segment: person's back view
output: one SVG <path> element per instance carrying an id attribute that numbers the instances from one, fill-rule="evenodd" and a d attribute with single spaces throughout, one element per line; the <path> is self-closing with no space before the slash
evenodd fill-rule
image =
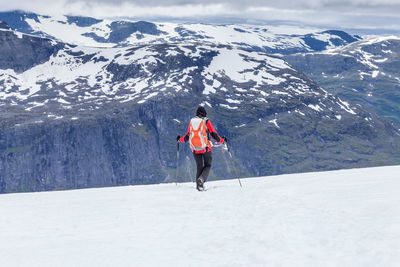
<path id="1" fill-rule="evenodd" d="M 196 186 L 199 191 L 204 189 L 203 186 L 207 179 L 211 168 L 212 158 L 212 144 L 210 140 L 210 135 L 216 141 L 222 144 L 226 141 L 226 137 L 220 137 L 213 127 L 210 121 L 206 116 L 207 114 L 205 108 L 201 106 L 199 106 L 196 112 L 196 117 L 192 118 L 189 124 L 187 133 L 183 136 L 177 136 L 177 142 L 190 142 L 190 146 L 193 153 L 197 168 L 196 179 Z"/>

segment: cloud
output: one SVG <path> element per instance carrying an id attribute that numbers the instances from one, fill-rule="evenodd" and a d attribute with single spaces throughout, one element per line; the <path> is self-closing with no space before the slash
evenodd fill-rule
<path id="1" fill-rule="evenodd" d="M 132 1 L 122 0 L 72 0 L 60 2 L 67 2 L 67 4 L 79 3 L 83 2 L 88 4 L 92 4 L 93 8 L 97 5 L 112 5 L 145 7 L 165 7 L 188 6 L 194 6 L 198 5 L 207 6 L 212 6 L 216 4 L 222 5 L 230 9 L 243 10 L 249 6 L 258 7 L 266 7 L 278 9 L 303 10 L 326 10 L 324 11 L 346 10 L 384 12 L 398 13 L 400 2 L 399 0 L 284 0 L 286 1 L 278 0 L 206 0 L 189 1 L 179 0 L 136 0 Z"/>

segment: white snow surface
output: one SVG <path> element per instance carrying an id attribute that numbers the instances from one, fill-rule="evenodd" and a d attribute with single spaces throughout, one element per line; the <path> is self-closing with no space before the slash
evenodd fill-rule
<path id="1" fill-rule="evenodd" d="M 398 176 L 400 166 L 385 167 L 275 176 L 261 178 L 241 179 L 244 187 L 240 188 L 237 180 L 207 182 L 208 192 L 197 192 L 192 183 L 133 186 L 51 192 L 10 194 L 0 195 L 0 266 L 81 266 L 295 266 L 373 266 L 398 267 L 400 262 L 400 180 Z"/>
<path id="2" fill-rule="evenodd" d="M 267 71 L 271 70 L 290 69 L 290 66 L 285 63 L 282 59 L 271 57 L 255 52 L 249 52 L 241 50 L 223 48 L 218 50 L 219 54 L 214 58 L 209 66 L 205 68 L 202 75 L 211 80 L 214 74 L 218 76 L 226 75 L 236 82 L 245 82 L 251 80 L 257 83 L 254 87 L 256 87 L 267 84 L 270 85 L 278 85 L 287 80 L 284 78 L 275 76 Z M 204 94 L 216 93 L 215 88 L 221 85 L 220 83 L 212 86 L 206 84 Z M 262 64 L 259 62 L 265 62 L 268 68 L 269 69 L 264 68 L 260 69 L 261 72 L 255 72 L 257 67 Z"/>
<path id="3" fill-rule="evenodd" d="M 273 124 L 278 128 L 280 128 L 277 122 L 277 119 L 273 119 L 273 120 L 268 121 Z"/>

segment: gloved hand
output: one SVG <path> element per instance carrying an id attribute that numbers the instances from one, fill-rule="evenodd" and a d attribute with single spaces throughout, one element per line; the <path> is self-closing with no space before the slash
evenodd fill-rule
<path id="1" fill-rule="evenodd" d="M 224 141 L 224 143 L 227 143 L 227 137 L 223 136 L 222 138 Z"/>
<path id="2" fill-rule="evenodd" d="M 179 142 L 180 136 L 179 134 L 176 138 L 177 142 Z"/>

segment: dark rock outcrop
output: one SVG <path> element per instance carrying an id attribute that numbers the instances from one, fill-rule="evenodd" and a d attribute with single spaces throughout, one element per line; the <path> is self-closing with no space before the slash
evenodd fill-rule
<path id="1" fill-rule="evenodd" d="M 49 60 L 50 56 L 56 54 L 65 45 L 48 39 L 25 35 L 17 36 L 15 32 L 10 30 L 8 31 L 0 31 L 0 42 L 1 46 L 0 53 L 0 69 L 12 69 L 16 72 L 22 72 L 33 67 L 34 66 L 40 64 Z"/>

